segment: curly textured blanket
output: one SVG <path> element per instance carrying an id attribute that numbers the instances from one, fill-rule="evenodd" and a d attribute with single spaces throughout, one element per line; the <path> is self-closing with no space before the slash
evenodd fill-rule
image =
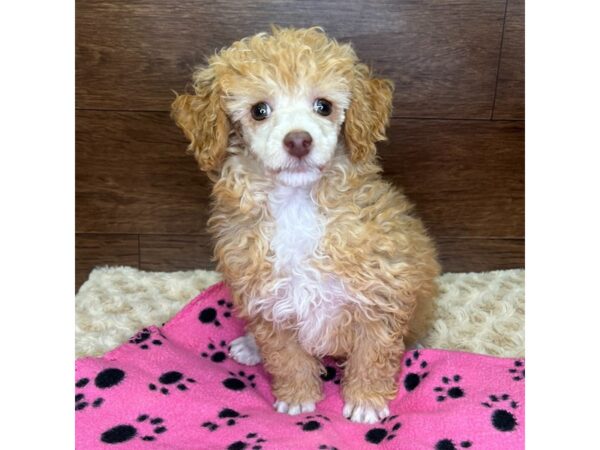
<path id="1" fill-rule="evenodd" d="M 221 279 L 216 272 L 199 270 L 184 272 L 147 272 L 127 267 L 107 267 L 95 269 L 79 290 L 76 301 L 76 356 L 101 355 L 124 342 L 139 329 L 149 325 L 159 325 L 170 319 L 195 295 Z M 436 320 L 427 338 L 422 342 L 425 347 L 459 350 L 498 356 L 524 356 L 524 270 L 505 270 L 482 273 L 446 273 L 439 278 L 440 294 L 436 306 Z"/>
<path id="2" fill-rule="evenodd" d="M 76 440 L 78 449 L 126 448 L 202 449 L 357 449 L 374 448 L 451 450 L 470 447 L 490 450 L 523 448 L 524 424 L 524 359 L 493 357 L 445 350 L 417 350 L 408 352 L 404 357 L 398 397 L 390 404 L 391 415 L 376 425 L 355 424 L 343 418 L 339 382 L 342 370 L 331 361 L 326 361 L 327 373 L 323 376 L 325 398 L 314 413 L 291 416 L 275 413 L 268 378 L 260 366 L 250 368 L 240 365 L 227 356 L 228 342 L 243 334 L 243 324 L 230 314 L 231 304 L 226 286 L 220 282 L 197 297 L 163 327 L 148 327 L 102 358 L 84 357 L 76 362 Z"/>

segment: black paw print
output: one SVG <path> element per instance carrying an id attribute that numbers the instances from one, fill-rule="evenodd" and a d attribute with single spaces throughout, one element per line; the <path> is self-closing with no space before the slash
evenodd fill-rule
<path id="1" fill-rule="evenodd" d="M 458 450 L 457 444 L 455 444 L 452 440 L 448 439 L 442 439 L 436 443 L 435 450 Z M 472 442 L 468 441 L 461 441 L 458 445 L 462 448 L 469 448 L 472 446 Z"/>
<path id="2" fill-rule="evenodd" d="M 523 360 L 515 360 L 513 364 L 513 367 L 508 370 L 509 373 L 513 375 L 512 379 L 515 381 L 520 381 L 525 379 L 525 369 Z"/>
<path id="3" fill-rule="evenodd" d="M 409 372 L 404 378 L 403 383 L 405 388 L 408 392 L 413 391 L 417 387 L 418 387 L 421 381 L 426 378 L 429 373 L 430 372 L 426 371 L 421 373 Z M 405 363 L 406 368 L 416 367 L 418 365 L 421 369 L 425 369 L 428 365 L 426 361 L 422 360 L 422 361 L 419 360 L 420 356 L 420 351 L 414 351 L 411 357 L 406 358 Z"/>
<path id="4" fill-rule="evenodd" d="M 134 336 L 127 341 L 132 344 L 137 345 L 141 349 L 146 350 L 150 348 L 150 344 L 154 346 L 161 346 L 163 343 L 161 339 L 165 337 L 159 334 L 160 337 L 155 337 L 155 339 L 150 340 L 151 336 L 152 336 L 152 332 L 146 328 L 144 328 Z"/>
<path id="5" fill-rule="evenodd" d="M 329 418 L 320 414 L 315 414 L 317 415 L 312 415 L 306 416 L 307 421 L 302 421 L 296 422 L 296 426 L 297 425 L 301 427 L 302 431 L 314 431 L 318 430 L 322 428 L 324 424 L 317 419 L 321 419 L 327 421 L 331 420 Z"/>
<path id="6" fill-rule="evenodd" d="M 170 371 L 162 374 L 158 379 L 159 383 L 163 385 L 160 389 L 160 392 L 165 395 L 168 395 L 170 392 L 168 388 L 164 385 L 176 385 L 176 388 L 181 391 L 189 390 L 185 382 L 196 383 L 195 379 L 189 378 L 185 378 L 181 372 L 175 371 Z M 159 389 L 156 384 L 150 383 L 148 386 L 150 390 L 155 391 Z"/>
<path id="7" fill-rule="evenodd" d="M 365 440 L 370 443 L 378 444 L 385 440 L 393 440 L 396 436 L 395 432 L 400 429 L 402 423 L 397 422 L 390 428 L 387 427 L 395 420 L 399 417 L 396 415 L 392 415 L 381 420 L 380 422 L 382 425 L 386 425 L 386 427 L 381 427 L 373 428 L 367 431 L 365 435 Z"/>
<path id="8" fill-rule="evenodd" d="M 500 396 L 492 395 L 489 396 L 489 402 L 483 402 L 481 403 L 484 407 L 493 409 L 491 417 L 491 422 L 495 429 L 504 432 L 513 431 L 518 425 L 516 418 L 509 410 L 516 410 L 519 406 L 517 402 L 511 399 L 511 398 L 507 393 Z M 505 409 L 500 408 L 500 403 L 506 403 Z"/>
<path id="9" fill-rule="evenodd" d="M 210 358 L 210 360 L 216 363 L 220 363 L 224 361 L 227 357 L 227 353 L 222 350 L 227 350 L 227 346 L 226 341 L 222 340 L 219 343 L 218 347 L 214 344 L 212 342 L 208 344 L 206 352 L 202 352 L 201 355 L 204 358 Z"/>
<path id="10" fill-rule="evenodd" d="M 125 373 L 123 370 L 116 368 L 107 368 L 98 373 L 94 379 L 94 383 L 97 388 L 106 389 L 116 386 L 122 382 L 125 377 Z M 77 392 L 75 396 L 75 410 L 78 411 L 85 409 L 90 404 L 85 397 L 85 394 L 81 392 Z M 77 389 L 83 389 L 89 384 L 90 380 L 89 378 L 82 378 L 77 381 L 75 385 Z M 104 398 L 98 397 L 91 403 L 92 408 L 101 406 L 104 401 Z"/>
<path id="11" fill-rule="evenodd" d="M 324 444 L 320 444 L 318 448 L 320 450 L 340 450 L 337 447 L 331 446 Z"/>
<path id="12" fill-rule="evenodd" d="M 261 444 L 267 441 L 259 436 L 257 433 L 249 433 L 244 437 L 253 442 L 237 441 L 231 444 L 227 448 L 227 450 L 246 450 L 244 449 L 260 450 L 263 448 Z"/>
<path id="13" fill-rule="evenodd" d="M 236 411 L 229 408 L 225 408 L 218 413 L 218 418 L 224 420 L 227 426 L 233 426 L 237 424 L 237 420 L 248 417 L 248 415 L 243 415 Z M 215 431 L 221 426 L 213 422 L 207 421 L 201 425 L 211 431 Z"/>
<path id="14" fill-rule="evenodd" d="M 443 393 L 436 397 L 437 402 L 441 402 L 449 398 L 455 399 L 463 397 L 465 394 L 464 390 L 458 386 L 450 386 L 450 384 L 454 384 L 458 383 L 462 378 L 458 375 L 454 375 L 451 379 L 445 376 L 441 378 L 442 382 L 445 386 L 438 386 L 433 389 L 436 393 L 437 392 Z"/>
<path id="15" fill-rule="evenodd" d="M 325 368 L 326 372 L 322 373 L 320 376 L 321 379 L 326 382 L 333 381 L 333 383 L 339 385 L 341 381 L 341 377 L 339 371 L 336 367 L 330 365 L 326 365 Z"/>
<path id="16" fill-rule="evenodd" d="M 151 418 L 147 413 L 139 416 L 136 420 L 138 427 L 148 430 L 142 435 L 140 435 L 140 430 L 135 426 L 128 424 L 124 424 L 118 425 L 107 430 L 101 434 L 100 439 L 102 442 L 111 444 L 122 443 L 138 437 L 144 441 L 154 441 L 158 435 L 167 431 L 167 429 L 163 424 L 164 420 L 159 417 Z"/>
<path id="17" fill-rule="evenodd" d="M 75 396 L 75 410 L 78 411 L 82 410 L 88 406 L 90 405 L 85 396 L 83 393 L 77 393 Z M 99 397 L 94 400 L 91 404 L 91 406 L 95 408 L 99 407 L 103 404 L 104 400 L 103 398 Z"/>
<path id="18" fill-rule="evenodd" d="M 217 327 L 221 327 L 221 323 L 218 319 L 218 313 L 216 309 L 212 307 L 207 307 L 202 310 L 199 314 L 198 318 L 201 323 L 206 324 L 212 324 Z M 231 310 L 234 303 L 228 302 L 224 299 L 221 299 L 216 302 L 220 306 L 226 310 L 221 314 L 226 318 L 231 318 Z"/>
<path id="19" fill-rule="evenodd" d="M 244 371 L 239 371 L 237 374 L 229 371 L 230 377 L 222 381 L 222 384 L 228 389 L 236 391 L 241 391 L 245 389 L 249 384 L 253 389 L 257 385 L 252 381 L 256 378 L 254 374 L 247 375 Z"/>

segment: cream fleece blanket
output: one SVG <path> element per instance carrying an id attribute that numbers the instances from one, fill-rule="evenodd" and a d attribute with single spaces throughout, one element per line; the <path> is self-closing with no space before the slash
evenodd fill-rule
<path id="1" fill-rule="evenodd" d="M 76 357 L 100 355 L 120 345 L 142 328 L 151 325 L 160 325 L 169 319 L 202 290 L 220 280 L 219 273 L 199 270 L 182 272 L 146 272 L 127 267 L 104 267 L 95 269 L 76 295 Z M 440 295 L 437 301 L 436 317 L 433 328 L 423 342 L 424 347 L 459 350 L 499 356 L 524 357 L 524 270 L 516 269 L 481 273 L 446 273 L 439 278 Z"/>

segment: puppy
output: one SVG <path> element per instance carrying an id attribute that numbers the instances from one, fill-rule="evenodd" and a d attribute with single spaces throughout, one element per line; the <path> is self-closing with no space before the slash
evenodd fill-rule
<path id="1" fill-rule="evenodd" d="M 313 411 L 322 394 L 320 358 L 328 355 L 344 361 L 342 392 L 345 403 L 342 413 L 353 421 L 373 423 L 389 415 L 387 402 L 396 396 L 401 357 L 407 345 L 423 333 L 430 316 L 439 270 L 434 246 L 405 196 L 381 178 L 375 143 L 384 139 L 391 110 L 393 87 L 391 81 L 374 78 L 367 66 L 359 62 L 352 47 L 328 38 L 320 28 L 292 29 L 274 27 L 270 34 L 262 33 L 241 40 L 209 58 L 207 65 L 194 72 L 194 94 L 177 96 L 172 106 L 173 118 L 191 142 L 189 149 L 214 183 L 209 229 L 214 236 L 216 265 L 231 289 L 238 314 L 247 321 L 248 335 L 236 340 L 231 351 L 239 361 L 252 364 L 262 361 L 271 376 L 276 411 L 292 414 Z"/>

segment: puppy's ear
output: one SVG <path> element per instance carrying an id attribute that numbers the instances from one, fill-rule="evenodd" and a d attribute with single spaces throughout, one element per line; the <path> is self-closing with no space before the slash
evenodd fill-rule
<path id="1" fill-rule="evenodd" d="M 371 78 L 371 72 L 367 66 L 359 63 L 355 66 L 351 97 L 351 103 L 346 115 L 344 126 L 344 133 L 346 145 L 350 153 L 351 161 L 356 162 L 367 161 L 375 157 L 376 151 L 375 143 L 386 139 L 385 129 L 389 122 L 392 107 L 393 83 L 389 80 Z"/>
<path id="2" fill-rule="evenodd" d="M 175 122 L 184 132 L 190 143 L 188 150 L 195 155 L 201 169 L 206 172 L 214 172 L 220 170 L 225 157 L 230 127 L 230 123 L 221 103 L 221 93 L 215 78 L 213 69 L 209 67 L 197 71 L 194 75 L 194 83 L 195 95 L 178 95 L 171 106 L 171 115 Z"/>

